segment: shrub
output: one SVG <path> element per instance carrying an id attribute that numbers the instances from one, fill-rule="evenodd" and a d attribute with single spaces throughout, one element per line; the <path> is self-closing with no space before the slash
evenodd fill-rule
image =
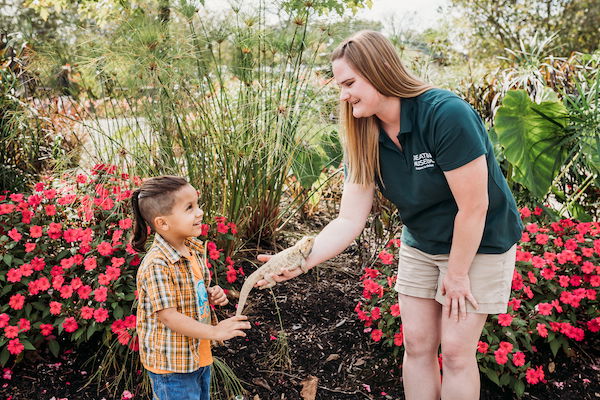
<path id="1" fill-rule="evenodd" d="M 512 283 L 512 293 L 507 313 L 490 316 L 483 330 L 477 353 L 480 371 L 500 386 L 508 386 L 519 396 L 524 393 L 525 383 L 532 384 L 546 382 L 545 365 L 533 365 L 532 360 L 539 347 L 548 346 L 555 357 L 558 351 L 570 352 L 570 345 L 600 332 L 600 318 L 598 314 L 598 289 L 600 285 L 600 222 L 583 223 L 568 219 L 546 224 L 540 224 L 531 220 L 543 214 L 539 207 L 533 213 L 525 207 L 521 212 L 526 228 L 518 247 L 516 267 Z M 366 269 L 362 277 L 363 297 L 355 309 L 372 339 L 392 348 L 393 355 L 397 355 L 403 343 L 400 309 L 394 288 L 396 267 L 395 250 L 401 243 L 394 239 L 379 254 L 379 263 Z"/>
<path id="2" fill-rule="evenodd" d="M 108 346 L 115 340 L 135 351 L 138 347 L 135 331 L 135 273 L 141 259 L 128 242 L 133 229 L 129 213 L 129 200 L 132 187 L 141 183 L 141 179 L 118 173 L 116 166 L 96 165 L 89 175 L 67 175 L 61 179 L 47 180 L 36 184 L 32 194 L 13 193 L 0 196 L 0 279 L 2 286 L 0 293 L 0 365 L 4 366 L 14 355 L 17 362 L 22 358 L 24 350 L 36 350 L 47 346 L 56 357 L 62 346 L 77 346 L 89 340 L 95 335 L 103 338 L 102 344 Z M 216 238 L 217 242 L 207 240 L 209 268 L 216 281 L 226 288 L 238 280 L 240 270 L 235 269 L 233 261 L 219 249 L 236 234 L 236 225 L 218 217 L 212 225 L 204 224 L 202 238 Z"/>

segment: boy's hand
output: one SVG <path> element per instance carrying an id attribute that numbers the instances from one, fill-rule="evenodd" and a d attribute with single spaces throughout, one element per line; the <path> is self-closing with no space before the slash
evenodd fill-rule
<path id="1" fill-rule="evenodd" d="M 250 329 L 251 327 L 250 323 L 247 321 L 248 317 L 243 315 L 239 315 L 241 316 L 236 316 L 223 320 L 213 327 L 215 331 L 214 340 L 223 341 L 228 340 L 234 337 L 239 336 L 245 337 L 247 335 L 242 331 L 245 329 Z"/>
<path id="2" fill-rule="evenodd" d="M 228 304 L 228 300 L 223 290 L 220 286 L 212 286 L 214 287 L 209 287 L 207 290 L 209 297 L 209 303 L 214 305 L 223 306 L 227 304 Z"/>

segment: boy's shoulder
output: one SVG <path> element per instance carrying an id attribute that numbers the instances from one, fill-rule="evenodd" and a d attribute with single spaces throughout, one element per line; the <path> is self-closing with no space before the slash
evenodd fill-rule
<path id="1" fill-rule="evenodd" d="M 157 267 L 169 267 L 169 260 L 161 250 L 155 246 L 152 246 L 143 258 L 138 271 L 138 275 L 144 274 L 150 269 Z"/>

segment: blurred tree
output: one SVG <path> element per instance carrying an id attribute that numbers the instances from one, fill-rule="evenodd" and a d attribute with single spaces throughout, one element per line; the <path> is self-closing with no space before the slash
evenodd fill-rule
<path id="1" fill-rule="evenodd" d="M 462 18 L 468 25 L 469 37 L 471 52 L 477 56 L 491 56 L 503 52 L 504 48 L 514 49 L 520 47 L 520 42 L 529 42 L 533 38 L 542 39 L 557 34 L 554 44 L 561 55 L 566 55 L 573 51 L 590 53 L 598 49 L 600 41 L 600 1 L 596 0 L 451 0 L 454 7 L 462 14 Z"/>

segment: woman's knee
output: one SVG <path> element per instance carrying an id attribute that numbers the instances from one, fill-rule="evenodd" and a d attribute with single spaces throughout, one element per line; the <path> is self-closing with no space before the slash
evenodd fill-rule
<path id="1" fill-rule="evenodd" d="M 469 367 L 476 362 L 476 349 L 471 346 L 459 337 L 455 337 L 451 338 L 445 338 L 442 340 L 441 349 L 444 368 L 460 370 Z"/>
<path id="2" fill-rule="evenodd" d="M 405 351 L 408 356 L 417 358 L 424 357 L 436 357 L 437 355 L 440 344 L 439 336 L 433 332 L 429 332 L 419 329 L 413 329 L 403 324 L 403 334 Z"/>

